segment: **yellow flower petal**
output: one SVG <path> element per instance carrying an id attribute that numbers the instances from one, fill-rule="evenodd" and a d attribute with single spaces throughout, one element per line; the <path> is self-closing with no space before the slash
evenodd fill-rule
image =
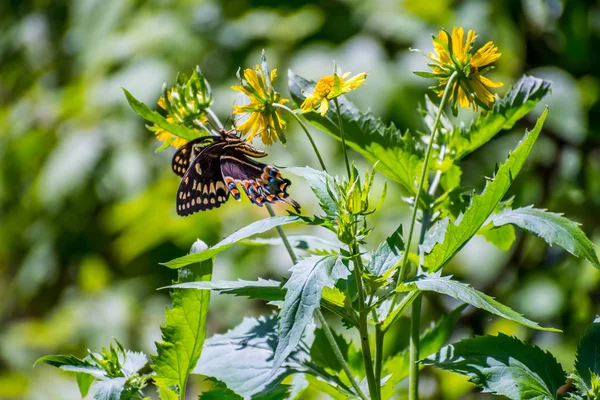
<path id="1" fill-rule="evenodd" d="M 325 97 L 321 101 L 319 109 L 320 111 L 321 116 L 325 116 L 325 115 L 329 108 L 328 101 Z"/>

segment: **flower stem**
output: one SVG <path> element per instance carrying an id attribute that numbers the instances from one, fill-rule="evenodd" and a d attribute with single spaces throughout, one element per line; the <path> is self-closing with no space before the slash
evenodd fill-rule
<path id="1" fill-rule="evenodd" d="M 366 396 L 355 379 L 349 367 L 344 359 L 340 349 L 320 309 L 321 308 L 316 308 L 315 314 L 319 320 L 329 343 L 335 355 L 346 374 L 351 384 L 360 398 L 364 400 L 368 400 Z M 277 226 L 277 230 L 291 259 L 294 264 L 298 263 L 298 258 L 293 249 L 289 241 L 285 232 L 281 226 Z M 273 217 L 276 215 L 270 204 L 265 204 L 270 216 Z"/>
<path id="2" fill-rule="evenodd" d="M 349 367 L 345 361 L 338 345 L 334 338 L 330 328 L 325 319 L 320 309 L 316 308 L 315 314 L 320 323 L 322 327 L 326 337 L 329 342 L 336 357 L 340 363 L 346 374 L 350 380 L 352 385 L 361 399 L 367 400 L 367 397 L 353 377 L 353 375 Z"/>
<path id="3" fill-rule="evenodd" d="M 322 170 L 326 172 L 327 170 L 323 160 L 317 147 L 312 137 L 304 123 L 300 117 L 292 110 L 288 107 L 282 104 L 275 103 L 271 104 L 275 107 L 280 108 L 292 114 L 293 116 L 300 125 L 304 131 L 311 144 L 321 166 Z"/>
<path id="4" fill-rule="evenodd" d="M 340 131 L 340 135 L 342 143 L 344 157 L 348 176 L 349 179 L 351 179 L 351 170 L 348 157 L 347 152 L 345 137 L 342 118 L 341 119 L 341 114 L 339 104 L 337 98 L 334 98 L 333 100 L 335 104 L 336 108 L 336 112 L 338 120 L 338 123 Z"/>
<path id="5" fill-rule="evenodd" d="M 205 110 L 206 112 L 217 125 L 219 128 L 220 129 L 224 129 L 224 126 L 214 112 L 210 108 L 206 108 Z"/>
<path id="6" fill-rule="evenodd" d="M 445 88 L 433 126 L 425 156 L 421 173 L 418 187 L 415 198 L 407 242 L 400 270 L 398 275 L 397 286 L 406 279 L 406 270 L 408 263 L 408 256 L 416 221 L 416 217 L 422 192 L 427 180 L 429 169 L 429 163 L 433 146 L 435 140 L 443 110 L 447 103 L 452 90 L 453 84 L 457 76 L 455 71 L 449 78 Z M 420 295 L 417 295 L 412 305 L 411 312 L 411 334 L 409 350 L 410 354 L 409 387 L 409 400 L 418 400 L 419 367 L 417 363 L 419 361 L 421 304 L 422 300 Z M 422 243 L 424 239 L 431 215 L 428 205 L 423 215 L 420 238 L 419 242 Z M 392 303 L 392 310 L 398 296 L 396 294 Z M 435 191 L 434 185 L 431 186 L 430 193 Z M 439 181 L 436 175 L 435 187 Z"/>
<path id="7" fill-rule="evenodd" d="M 360 254 L 360 251 L 358 245 L 355 240 L 351 248 L 353 256 L 354 269 L 353 270 L 356 282 L 358 295 L 359 326 L 358 326 L 361 343 L 361 347 L 370 396 L 374 400 L 378 399 L 379 387 L 379 382 L 376 381 L 374 372 L 369 340 L 368 325 L 367 319 L 369 310 L 365 306 L 364 288 L 362 282 L 362 272 L 364 268 Z"/>

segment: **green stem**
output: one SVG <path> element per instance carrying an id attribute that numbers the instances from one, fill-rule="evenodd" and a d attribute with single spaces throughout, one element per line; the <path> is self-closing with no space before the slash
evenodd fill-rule
<path id="1" fill-rule="evenodd" d="M 409 253 L 422 191 L 426 184 L 429 170 L 429 163 L 432 151 L 442 114 L 451 94 L 454 82 L 457 76 L 455 71 L 450 77 L 446 85 L 433 126 L 422 168 L 420 179 L 415 198 L 407 242 L 400 270 L 398 275 L 397 286 L 406 279 L 406 270 L 408 263 L 408 257 Z M 411 336 L 409 348 L 410 354 L 409 387 L 409 400 L 418 400 L 419 367 L 420 331 L 421 306 L 422 302 L 421 296 L 417 295 L 412 305 L 411 312 Z M 428 205 L 423 215 L 423 219 L 421 227 L 421 233 L 419 242 L 422 243 L 431 218 L 431 214 Z M 430 189 L 432 195 L 440 179 L 436 176 L 434 183 Z M 397 296 L 395 294 L 393 302 L 394 306 Z"/>
<path id="2" fill-rule="evenodd" d="M 377 324 L 375 326 L 375 343 L 376 347 L 375 362 L 375 380 L 377 384 L 378 390 L 378 398 L 381 398 L 381 375 L 383 359 L 383 351 L 384 337 L 385 333 L 382 329 L 381 324 L 376 320 Z"/>
<path id="3" fill-rule="evenodd" d="M 209 116 L 210 114 L 211 119 L 216 123 L 219 128 L 220 129 L 224 129 L 224 126 L 216 115 L 210 108 L 206 108 L 205 111 L 206 111 Z"/>
<path id="4" fill-rule="evenodd" d="M 327 170 L 323 160 L 317 147 L 312 137 L 307 128 L 300 117 L 292 110 L 283 104 L 273 103 L 272 105 L 275 107 L 280 108 L 292 114 L 293 116 L 300 125 L 304 131 L 311 144 L 321 166 L 322 170 L 326 172 Z"/>
<path id="5" fill-rule="evenodd" d="M 365 306 L 364 288 L 362 282 L 362 272 L 364 268 L 360 254 L 360 250 L 356 241 L 352 246 L 351 250 L 353 255 L 354 268 L 353 270 L 356 282 L 358 295 L 359 326 L 358 326 L 361 343 L 362 354 L 365 367 L 365 373 L 367 378 L 370 395 L 372 399 L 378 399 L 379 385 L 375 378 L 369 340 L 368 325 L 367 319 L 369 310 Z"/>
<path id="6" fill-rule="evenodd" d="M 364 400 L 368 400 L 366 396 L 355 379 L 341 352 L 321 311 L 320 308 L 316 308 L 315 314 L 319 320 L 324 330 L 327 339 L 335 355 L 346 374 L 351 384 L 360 398 Z M 298 263 L 298 258 L 289 242 L 286 234 L 282 227 L 278 226 L 277 230 L 291 259 L 294 264 Z M 270 204 L 265 204 L 266 207 L 271 217 L 276 215 Z"/>
<path id="7" fill-rule="evenodd" d="M 452 87 L 457 75 L 455 71 L 450 77 L 446 85 L 440 104 L 437 115 L 435 120 L 423 163 L 420 179 L 414 202 L 406 248 L 398 277 L 397 285 L 405 279 L 406 269 L 408 261 L 408 255 L 410 251 L 410 247 L 415 226 L 417 213 L 421 196 L 421 193 L 427 179 L 429 167 L 429 162 L 432 150 L 442 113 L 452 91 Z"/>
<path id="8" fill-rule="evenodd" d="M 337 98 L 334 98 L 333 100 L 336 107 L 336 112 L 338 120 L 338 125 L 339 125 L 341 141 L 342 141 L 343 153 L 345 161 L 348 177 L 350 180 L 351 178 L 351 170 L 348 157 L 347 152 L 345 137 L 342 118 L 341 119 L 341 114 L 339 104 Z"/>
<path id="9" fill-rule="evenodd" d="M 332 333 L 330 328 L 325 319 L 320 309 L 316 308 L 315 314 L 320 323 L 322 327 L 326 337 L 330 344 L 334 353 L 340 364 L 344 370 L 356 392 L 361 399 L 367 400 L 367 397 L 353 377 L 353 375 L 349 367 L 345 361 L 340 349 L 335 340 Z"/>
<path id="10" fill-rule="evenodd" d="M 293 264 L 295 264 L 299 261 L 289 241 L 285 232 L 281 226 L 277 226 L 276 228 L 289 255 L 292 260 Z M 265 203 L 265 207 L 267 208 L 268 212 L 271 217 L 275 217 L 276 215 L 273 209 L 269 203 Z"/>

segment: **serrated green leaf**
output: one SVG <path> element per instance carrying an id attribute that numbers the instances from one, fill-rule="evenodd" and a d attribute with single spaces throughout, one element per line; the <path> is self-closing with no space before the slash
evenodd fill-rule
<path id="1" fill-rule="evenodd" d="M 293 248 L 306 251 L 314 254 L 335 253 L 339 253 L 340 248 L 344 246 L 339 240 L 333 241 L 326 240 L 316 236 L 306 235 L 288 235 L 287 237 L 290 244 Z M 285 245 L 280 237 L 276 237 L 274 238 L 261 238 L 245 239 L 237 243 L 252 246 L 272 246 Z"/>
<path id="2" fill-rule="evenodd" d="M 439 271 L 477 232 L 502 199 L 523 166 L 536 140 L 539 135 L 548 112 L 547 108 L 537 122 L 533 130 L 525 134 L 523 139 L 509 156 L 506 162 L 500 165 L 492 181 L 488 181 L 482 193 L 473 195 L 469 206 L 465 211 L 454 223 L 447 218 L 439 221 L 428 230 L 424 243 L 420 246 L 422 263 L 426 269 L 432 272 Z"/>
<path id="3" fill-rule="evenodd" d="M 579 343 L 576 356 L 575 368 L 577 375 L 579 375 L 586 386 L 587 390 L 591 390 L 592 378 L 592 374 L 600 375 L 600 316 L 597 316 L 593 323 L 588 327 L 582 336 Z"/>
<path id="4" fill-rule="evenodd" d="M 425 331 L 420 337 L 419 346 L 419 350 L 421 358 L 425 358 L 437 352 L 448 340 L 452 334 L 457 321 L 466 305 L 461 305 L 439 320 L 430 328 Z M 401 352 L 391 357 L 384 361 L 383 370 L 383 376 L 391 375 L 382 387 L 382 398 L 392 398 L 395 386 L 400 382 L 409 376 L 410 360 L 409 349 L 406 349 Z"/>
<path id="5" fill-rule="evenodd" d="M 152 369 L 156 372 L 153 378 L 158 386 L 165 386 L 178 385 L 180 391 L 184 393 L 188 378 L 199 359 L 206 334 L 206 319 L 210 298 L 210 291 L 175 289 L 171 292 L 172 308 L 166 310 L 166 324 L 161 328 L 163 341 L 156 343 L 157 355 L 152 357 L 153 361 Z M 210 281 L 212 274 L 212 258 L 201 263 L 180 269 L 178 273 L 178 283 L 197 281 Z M 197 241 L 192 248 L 191 253 L 202 251 L 206 246 L 203 242 Z"/>
<path id="6" fill-rule="evenodd" d="M 320 304 L 323 288 L 328 287 L 333 288 L 338 280 L 347 278 L 349 271 L 339 256 L 329 256 L 323 257 L 313 256 L 300 261 L 291 268 L 291 276 L 284 286 L 287 291 L 280 314 L 279 333 L 279 341 L 274 356 L 273 369 L 277 370 L 287 358 L 290 353 L 296 349 L 304 332 L 305 327 L 312 321 L 314 311 Z"/>
<path id="7" fill-rule="evenodd" d="M 455 344 L 446 346 L 435 355 L 428 358 L 422 362 L 426 364 L 468 376 L 470 381 L 482 388 L 484 392 L 489 392 L 517 400 L 524 399 L 538 400 L 557 399 L 556 390 L 566 381 L 566 374 L 553 356 L 537 347 L 526 344 L 515 338 L 500 334 L 496 336 L 484 336 L 463 340 Z"/>
<path id="8" fill-rule="evenodd" d="M 371 260 L 366 267 L 367 271 L 371 274 L 378 277 L 389 274 L 393 269 L 402 259 L 404 252 L 404 243 L 402 237 L 402 226 L 401 224 L 394 233 L 378 246 L 378 248 L 373 252 Z"/>
<path id="9" fill-rule="evenodd" d="M 106 371 L 92 362 L 85 360 L 83 360 L 71 355 L 50 355 L 39 358 L 36 363 L 42 362 L 67 371 L 88 374 L 96 378 L 104 378 L 106 375 Z"/>
<path id="10" fill-rule="evenodd" d="M 577 257 L 583 257 L 600 270 L 600 263 L 594 245 L 586 236 L 577 223 L 570 220 L 557 213 L 548 212 L 542 209 L 536 209 L 531 206 L 515 209 L 504 209 L 497 214 L 490 216 L 488 223 L 496 227 L 506 226 L 510 224 L 520 229 L 534 234 L 542 238 L 550 245 L 556 244 Z"/>
<path id="11" fill-rule="evenodd" d="M 529 113 L 533 108 L 550 90 L 551 82 L 525 75 L 513 86 L 503 99 L 498 100 L 490 112 L 483 114 L 468 127 L 452 135 L 449 145 L 450 152 L 454 154 L 454 159 L 461 159 L 492 139 L 495 135 L 504 129 L 511 129 L 515 123 Z"/>
<path id="12" fill-rule="evenodd" d="M 310 387 L 322 394 L 329 396 L 330 399 L 339 400 L 348 400 L 349 398 L 348 393 L 340 388 L 332 385 L 332 384 L 316 377 L 312 375 L 307 374 L 306 377 L 309 383 Z"/>
<path id="13" fill-rule="evenodd" d="M 206 340 L 203 352 L 195 369 L 194 373 L 213 377 L 225 383 L 231 390 L 245 398 L 266 394 L 275 389 L 286 376 L 301 371 L 301 366 L 297 360 L 301 360 L 303 356 L 296 353 L 272 374 L 273 357 L 278 338 L 277 317 L 273 315 L 269 317 L 251 318 L 245 318 L 240 325 L 224 334 L 218 334 Z"/>
<path id="14" fill-rule="evenodd" d="M 334 198 L 332 198 L 330 188 L 333 188 L 334 182 L 334 178 L 324 171 L 320 171 L 307 167 L 290 167 L 285 170 L 303 178 L 307 181 L 318 200 L 321 208 L 325 213 L 328 218 L 336 218 L 339 213 L 339 209 Z"/>
<path id="15" fill-rule="evenodd" d="M 126 378 L 113 378 L 97 382 L 94 388 L 94 400 L 121 400 L 122 393 L 125 391 Z"/>
<path id="16" fill-rule="evenodd" d="M 251 236 L 265 232 L 275 227 L 297 222 L 307 222 L 303 219 L 296 216 L 276 216 L 257 221 L 245 227 L 238 230 L 221 241 L 214 246 L 204 251 L 198 253 L 192 254 L 177 258 L 163 264 L 168 267 L 175 269 L 184 267 L 196 263 L 205 261 L 211 259 L 236 243 Z"/>
<path id="17" fill-rule="evenodd" d="M 174 135 L 187 140 L 192 140 L 202 136 L 197 132 L 182 125 L 169 123 L 164 117 L 157 112 L 152 110 L 145 104 L 134 97 L 130 92 L 123 88 L 126 97 L 132 109 L 140 116 L 146 120 L 156 125 Z"/>
<path id="18" fill-rule="evenodd" d="M 493 298 L 476 290 L 467 284 L 462 282 L 451 280 L 449 276 L 443 277 L 436 274 L 427 276 L 420 276 L 417 280 L 401 284 L 397 289 L 402 292 L 414 290 L 429 291 L 447 295 L 476 307 L 487 311 L 491 313 L 533 329 L 557 332 L 562 332 L 554 328 L 546 328 L 539 326 L 536 322 L 526 319 L 520 314 L 506 306 L 500 303 Z"/>
<path id="19" fill-rule="evenodd" d="M 248 281 L 240 280 L 236 281 L 194 282 L 189 282 L 168 286 L 164 288 L 188 289 L 209 290 L 218 292 L 220 294 L 230 294 L 236 296 L 241 296 L 257 300 L 272 301 L 283 300 L 285 295 L 281 282 L 270 280 L 265 280 L 260 278 L 256 281 Z"/>
<path id="20" fill-rule="evenodd" d="M 410 194 L 415 194 L 416 190 L 415 182 L 420 173 L 423 160 L 423 152 L 417 145 L 411 135 L 407 134 L 402 135 L 394 125 L 387 126 L 371 112 L 361 113 L 356 106 L 349 101 L 343 95 L 337 98 L 340 107 L 344 128 L 346 142 L 348 146 L 361 154 L 372 164 L 378 162 L 377 169 L 390 178 L 402 184 Z M 336 138 L 340 141 L 337 115 L 334 108 L 330 108 L 324 117 L 315 112 L 302 114 L 309 122 Z M 306 97 L 305 92 L 312 93 L 315 83 L 288 71 L 288 84 L 291 95 L 296 104 L 300 106 Z"/>

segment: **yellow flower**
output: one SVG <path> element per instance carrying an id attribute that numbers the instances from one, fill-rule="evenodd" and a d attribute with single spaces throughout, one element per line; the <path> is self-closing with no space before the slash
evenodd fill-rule
<path id="1" fill-rule="evenodd" d="M 316 84 L 311 95 L 306 97 L 301 106 L 301 109 L 306 112 L 314 110 L 318 108 L 323 117 L 329 109 L 329 101 L 339 96 L 349 92 L 357 88 L 366 82 L 367 73 L 360 73 L 349 79 L 350 74 L 349 72 L 340 76 L 336 74 L 323 77 Z"/>
<path id="2" fill-rule="evenodd" d="M 246 95 L 250 103 L 243 105 L 233 105 L 233 115 L 240 115 L 242 123 L 236 126 L 236 129 L 246 136 L 245 140 L 250 142 L 258 135 L 264 144 L 271 145 L 279 139 L 285 144 L 284 131 L 286 127 L 286 122 L 282 117 L 283 110 L 273 104 L 284 104 L 289 101 L 274 90 L 272 83 L 277 77 L 276 69 L 269 72 L 265 57 L 263 52 L 261 64 L 252 69 L 244 69 L 242 78 L 238 73 L 241 84 L 232 86 L 233 89 Z"/>
<path id="3" fill-rule="evenodd" d="M 481 106 L 486 109 L 490 109 L 493 105 L 495 98 L 489 89 L 503 86 L 503 83 L 488 79 L 483 74 L 493 68 L 491 64 L 498 60 L 501 54 L 491 40 L 473 54 L 472 51 L 477 37 L 475 31 L 469 30 L 465 41 L 464 28 L 453 27 L 451 38 L 444 29 L 439 32 L 438 37 L 433 39 L 434 53 L 429 53 L 429 57 L 433 63 L 429 64 L 432 69 L 432 73 L 417 73 L 418 75 L 437 79 L 441 82 L 435 90 L 441 98 L 447 82 L 452 74 L 456 72 L 458 75 L 452 86 L 450 98 L 455 109 L 457 104 L 465 109 L 470 107 L 475 111 Z"/>

